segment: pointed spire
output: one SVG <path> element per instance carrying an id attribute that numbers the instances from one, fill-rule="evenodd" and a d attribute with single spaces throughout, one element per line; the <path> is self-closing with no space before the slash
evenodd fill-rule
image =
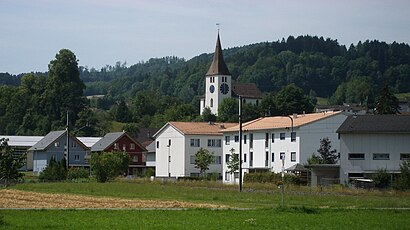
<path id="1" fill-rule="evenodd" d="M 231 75 L 223 58 L 222 50 L 220 41 L 219 32 L 218 30 L 218 32 L 217 41 L 212 63 L 206 75 L 208 76 L 211 75 Z"/>

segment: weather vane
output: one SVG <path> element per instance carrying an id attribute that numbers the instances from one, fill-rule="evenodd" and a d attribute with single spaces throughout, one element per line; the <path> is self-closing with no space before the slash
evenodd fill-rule
<path id="1" fill-rule="evenodd" d="M 216 23 L 217 29 L 219 34 L 220 24 L 221 23 Z"/>

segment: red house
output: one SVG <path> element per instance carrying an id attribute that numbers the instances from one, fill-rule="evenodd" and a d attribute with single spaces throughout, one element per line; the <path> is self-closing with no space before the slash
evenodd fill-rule
<path id="1" fill-rule="evenodd" d="M 122 151 L 126 152 L 130 155 L 131 159 L 131 164 L 129 165 L 128 172 L 129 175 L 135 175 L 139 173 L 144 173 L 146 168 L 146 154 L 147 150 L 141 144 L 128 134 L 125 132 L 116 132 L 112 133 L 108 133 L 100 140 L 93 145 L 91 149 L 92 152 L 103 152 Z"/>

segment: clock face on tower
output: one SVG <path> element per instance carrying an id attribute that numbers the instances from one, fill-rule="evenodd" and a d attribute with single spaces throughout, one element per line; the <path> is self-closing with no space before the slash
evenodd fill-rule
<path id="1" fill-rule="evenodd" d="M 215 89 L 214 85 L 211 85 L 209 89 L 210 93 L 214 93 Z"/>
<path id="2" fill-rule="evenodd" d="M 226 83 L 222 83 L 220 87 L 220 92 L 223 94 L 227 94 L 229 91 L 229 87 Z"/>

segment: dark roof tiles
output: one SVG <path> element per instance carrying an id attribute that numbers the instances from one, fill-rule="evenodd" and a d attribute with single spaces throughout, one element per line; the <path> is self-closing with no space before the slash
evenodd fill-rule
<path id="1" fill-rule="evenodd" d="M 410 133 L 410 115 L 358 115 L 356 116 L 349 116 L 345 121 L 339 128 L 337 131 L 339 133 Z"/>
<path id="2" fill-rule="evenodd" d="M 231 75 L 228 69 L 223 57 L 221 45 L 219 35 L 219 33 L 218 33 L 215 51 L 214 54 L 212 63 L 206 75 L 208 76 L 215 75 Z"/>

